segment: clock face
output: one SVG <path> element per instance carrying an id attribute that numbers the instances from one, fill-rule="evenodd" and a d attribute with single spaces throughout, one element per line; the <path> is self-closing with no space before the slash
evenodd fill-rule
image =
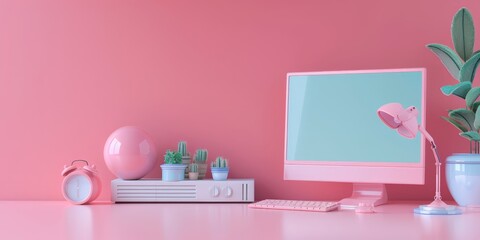
<path id="1" fill-rule="evenodd" d="M 81 202 L 85 201 L 90 197 L 92 190 L 92 185 L 87 176 L 80 174 L 75 174 L 67 177 L 69 178 L 67 179 L 66 179 L 64 187 L 65 195 L 71 200 L 75 202 Z"/>

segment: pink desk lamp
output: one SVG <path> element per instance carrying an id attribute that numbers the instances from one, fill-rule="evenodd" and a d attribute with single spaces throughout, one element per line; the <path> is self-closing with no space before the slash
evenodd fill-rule
<path id="1" fill-rule="evenodd" d="M 415 137 L 419 130 L 427 139 L 431 143 L 431 147 L 436 161 L 436 191 L 434 201 L 427 205 L 421 205 L 413 211 L 418 214 L 435 215 L 445 215 L 462 214 L 461 210 L 457 206 L 448 205 L 442 201 L 440 190 L 440 168 L 441 164 L 438 157 L 438 153 L 433 139 L 429 133 L 424 128 L 424 127 L 418 124 L 417 120 L 418 110 L 413 106 L 411 106 L 406 109 L 403 109 L 402 105 L 398 103 L 390 103 L 384 105 L 377 110 L 377 113 L 381 120 L 389 127 L 393 129 L 397 129 L 398 134 L 411 139 Z"/>

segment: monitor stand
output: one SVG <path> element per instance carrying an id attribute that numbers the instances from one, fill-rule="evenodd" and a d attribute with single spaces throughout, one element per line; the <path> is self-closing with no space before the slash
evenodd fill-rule
<path id="1" fill-rule="evenodd" d="M 372 206 L 372 207 L 380 205 L 386 203 L 388 199 L 386 189 L 384 184 L 360 183 L 353 183 L 353 190 L 351 198 L 346 198 L 340 201 L 342 208 L 349 209 L 353 209 L 359 206 Z"/>

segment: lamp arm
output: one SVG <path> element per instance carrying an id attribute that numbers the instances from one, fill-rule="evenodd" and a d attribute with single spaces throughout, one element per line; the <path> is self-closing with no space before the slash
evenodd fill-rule
<path id="1" fill-rule="evenodd" d="M 432 137 L 426 130 L 423 126 L 419 125 L 418 129 L 433 146 L 436 146 Z"/>
<path id="2" fill-rule="evenodd" d="M 437 148 L 435 143 L 432 137 L 426 130 L 423 126 L 419 125 L 419 130 L 431 144 L 431 148 L 435 159 L 436 171 L 436 193 L 434 199 L 435 200 L 440 200 L 442 199 L 440 191 L 440 185 L 441 177 L 440 173 L 441 169 L 441 163 L 439 159 Z"/>

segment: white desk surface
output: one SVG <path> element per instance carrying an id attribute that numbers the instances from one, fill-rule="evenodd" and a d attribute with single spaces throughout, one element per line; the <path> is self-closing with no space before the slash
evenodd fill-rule
<path id="1" fill-rule="evenodd" d="M 91 205 L 76 206 L 62 201 L 0 201 L 0 239 L 44 239 L 55 240 L 80 239 L 84 240 L 95 239 L 213 239 L 329 239 L 400 239 L 404 240 L 427 239 L 445 239 L 476 240 L 480 239 L 480 210 L 468 209 L 463 215 L 447 216 L 426 216 L 413 214 L 413 209 L 419 204 L 407 203 L 390 203 L 376 208 L 376 214 L 358 214 L 351 210 L 342 210 L 324 213 L 277 210 L 251 209 L 245 204 L 201 204 L 187 203 L 173 204 L 169 203 L 129 204 L 95 203 Z"/>

